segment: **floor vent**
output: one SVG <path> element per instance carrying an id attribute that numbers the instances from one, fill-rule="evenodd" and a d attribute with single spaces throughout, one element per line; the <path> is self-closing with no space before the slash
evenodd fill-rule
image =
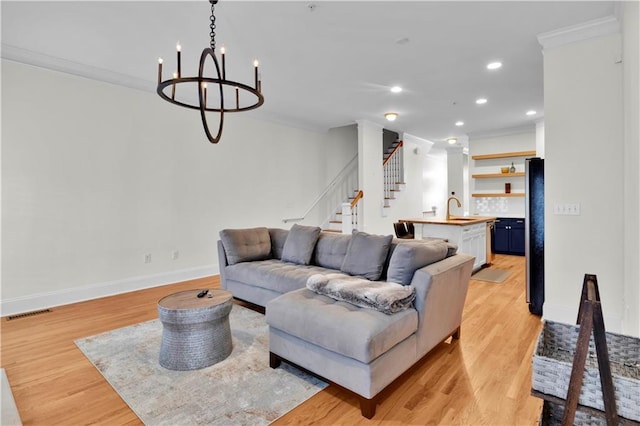
<path id="1" fill-rule="evenodd" d="M 50 309 L 43 309 L 45 310 L 41 310 L 29 312 L 13 315 L 7 317 L 7 320 L 11 320 L 34 316 L 46 313 L 52 312 L 52 310 Z"/>

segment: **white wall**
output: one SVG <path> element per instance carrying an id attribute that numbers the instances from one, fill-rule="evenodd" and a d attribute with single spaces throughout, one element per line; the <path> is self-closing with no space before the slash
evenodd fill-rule
<path id="1" fill-rule="evenodd" d="M 216 239 L 221 228 L 265 226 L 285 227 L 281 219 L 302 213 L 334 176 L 352 157 L 356 145 L 344 146 L 327 135 L 252 119 L 250 113 L 226 115 L 222 141 L 217 145 L 208 144 L 197 112 L 171 105 L 152 94 L 3 60 L 2 65 L 2 306 L 4 315 L 16 310 L 26 310 L 217 273 Z M 319 223 L 325 218 L 309 217 L 307 223 Z M 145 253 L 152 254 L 152 263 L 144 264 Z M 170 258 L 174 249 L 180 251 L 177 261 Z"/>
<path id="2" fill-rule="evenodd" d="M 425 181 L 423 176 L 425 171 L 429 169 L 428 160 L 433 142 L 410 135 L 406 133 L 402 135 L 404 153 L 403 153 L 405 177 L 404 178 L 405 184 L 400 192 L 395 194 L 396 200 L 391 203 L 391 207 L 387 209 L 387 219 L 382 233 L 386 234 L 393 233 L 393 222 L 397 222 L 399 219 L 416 218 L 422 217 L 422 212 L 427 209 L 424 208 L 424 193 L 433 182 Z M 446 166 L 439 176 L 433 176 L 434 180 L 439 180 L 445 182 L 446 170 Z"/>
<path id="3" fill-rule="evenodd" d="M 450 203 L 450 215 L 463 216 L 465 211 L 469 212 L 469 206 L 467 201 L 464 196 L 464 179 L 465 157 L 462 147 L 447 147 L 447 198 L 452 195 L 458 198 L 462 204 L 459 208 L 453 199 Z M 438 215 L 442 217 L 446 216 L 446 199 L 444 208 Z"/>
<path id="4" fill-rule="evenodd" d="M 627 1 L 623 3 L 623 72 L 625 121 L 624 146 L 624 234 L 625 266 L 624 279 L 625 283 L 624 298 L 626 304 L 625 309 L 625 332 L 640 337 L 640 289 L 640 227 L 639 223 L 640 207 L 640 108 L 639 104 L 640 86 L 640 67 L 639 62 L 640 42 L 640 3 Z"/>
<path id="5" fill-rule="evenodd" d="M 436 208 L 436 216 L 440 217 L 444 217 L 446 210 L 446 201 L 448 197 L 447 174 L 447 152 L 443 149 L 433 149 L 423 157 L 422 174 L 422 211 L 430 211 L 434 205 Z M 432 217 L 431 215 L 426 217 Z"/>
<path id="6" fill-rule="evenodd" d="M 469 156 L 509 152 L 536 151 L 536 132 L 534 126 L 529 129 L 513 131 L 504 131 L 499 134 L 479 137 L 470 137 L 469 146 Z M 503 217 L 525 217 L 525 202 L 524 197 L 472 197 L 471 202 L 471 213 L 481 215 Z M 513 193 L 524 192 L 524 177 L 512 177 L 510 178 L 491 178 L 471 179 L 471 193 L 500 193 L 505 191 L 504 183 L 509 182 Z M 471 174 L 501 173 L 501 167 L 514 165 L 517 172 L 524 172 L 524 157 L 482 160 L 471 160 Z"/>
<path id="7" fill-rule="evenodd" d="M 383 175 L 382 160 L 383 156 L 382 131 L 382 126 L 362 119 L 358 124 L 358 170 L 359 182 L 364 195 L 362 202 L 362 216 L 358 224 L 359 230 L 371 233 L 390 233 L 387 225 L 388 221 L 381 215 L 384 201 Z"/>
<path id="8" fill-rule="evenodd" d="M 609 331 L 622 331 L 624 306 L 624 264 L 625 260 L 624 239 L 625 227 L 623 214 L 624 162 L 622 65 L 616 62 L 621 52 L 621 38 L 619 34 L 613 34 L 544 50 L 545 148 L 545 318 L 570 323 L 575 322 L 584 273 L 596 274 L 598 278 L 606 326 Z M 552 214 L 554 203 L 580 203 L 581 216 L 561 216 Z"/>
<path id="9" fill-rule="evenodd" d="M 359 178 L 360 186 L 364 193 L 362 210 L 359 225 L 360 230 L 370 233 L 387 235 L 394 233 L 393 224 L 400 219 L 415 218 L 420 218 L 425 208 L 425 202 L 430 203 L 428 209 L 436 202 L 444 204 L 442 198 L 446 192 L 435 195 L 442 188 L 446 191 L 446 157 L 442 158 L 445 163 L 440 162 L 437 174 L 432 173 L 432 165 L 433 161 L 429 155 L 433 142 L 407 134 L 403 134 L 404 184 L 400 192 L 395 194 L 396 200 L 391 201 L 390 207 L 383 209 L 384 199 L 382 155 L 382 126 L 365 120 L 358 121 Z M 429 179 L 425 179 L 425 173 L 429 174 Z"/>

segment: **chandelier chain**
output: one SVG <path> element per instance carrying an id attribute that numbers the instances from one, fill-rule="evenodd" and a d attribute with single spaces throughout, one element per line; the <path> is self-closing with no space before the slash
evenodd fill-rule
<path id="1" fill-rule="evenodd" d="M 215 36 L 216 22 L 215 24 L 216 19 L 214 13 L 215 5 L 217 2 L 217 0 L 210 0 L 211 5 L 210 28 L 210 39 L 211 37 L 210 45 L 211 49 L 215 52 Z"/>

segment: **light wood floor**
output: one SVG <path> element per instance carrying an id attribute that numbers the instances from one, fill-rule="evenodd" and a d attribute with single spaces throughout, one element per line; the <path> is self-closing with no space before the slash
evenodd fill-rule
<path id="1" fill-rule="evenodd" d="M 453 343 L 443 343 L 381 393 L 376 415 L 371 421 L 361 417 L 358 401 L 348 392 L 331 385 L 278 420 L 276 425 L 393 424 L 429 425 L 434 424 L 478 425 L 535 425 L 541 411 L 541 401 L 530 396 L 531 358 L 536 337 L 541 327 L 540 318 L 529 314 L 524 298 L 524 257 L 497 255 L 493 267 L 514 271 L 503 284 L 471 280 L 464 312 L 461 339 Z M 66 425 L 99 424 L 111 425 L 142 424 L 139 420 L 73 343 L 74 339 L 157 318 L 156 304 L 158 299 L 171 292 L 189 289 L 219 287 L 218 276 L 54 308 L 51 313 L 8 321 L 1 319 L 1 364 L 6 370 L 22 420 L 25 425 Z"/>

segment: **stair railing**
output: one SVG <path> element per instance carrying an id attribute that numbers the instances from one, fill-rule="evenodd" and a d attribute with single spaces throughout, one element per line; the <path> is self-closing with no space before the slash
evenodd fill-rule
<path id="1" fill-rule="evenodd" d="M 311 204 L 309 208 L 299 217 L 287 218 L 283 219 L 283 223 L 303 221 L 313 209 L 318 207 L 322 202 L 324 210 L 319 217 L 328 217 L 332 214 L 335 214 L 335 208 L 344 200 L 351 196 L 353 189 L 358 187 L 357 182 L 357 175 L 358 155 L 356 154 L 345 166 Z"/>
<path id="2" fill-rule="evenodd" d="M 384 195 L 385 201 L 394 198 L 393 192 L 396 190 L 399 183 L 403 183 L 404 179 L 403 172 L 403 142 L 399 141 L 398 143 L 390 154 L 383 162 Z"/>
<path id="3" fill-rule="evenodd" d="M 353 229 L 357 229 L 358 219 L 359 201 L 363 198 L 364 194 L 362 190 L 358 190 L 356 195 L 351 202 L 342 203 L 342 234 L 351 234 Z"/>

